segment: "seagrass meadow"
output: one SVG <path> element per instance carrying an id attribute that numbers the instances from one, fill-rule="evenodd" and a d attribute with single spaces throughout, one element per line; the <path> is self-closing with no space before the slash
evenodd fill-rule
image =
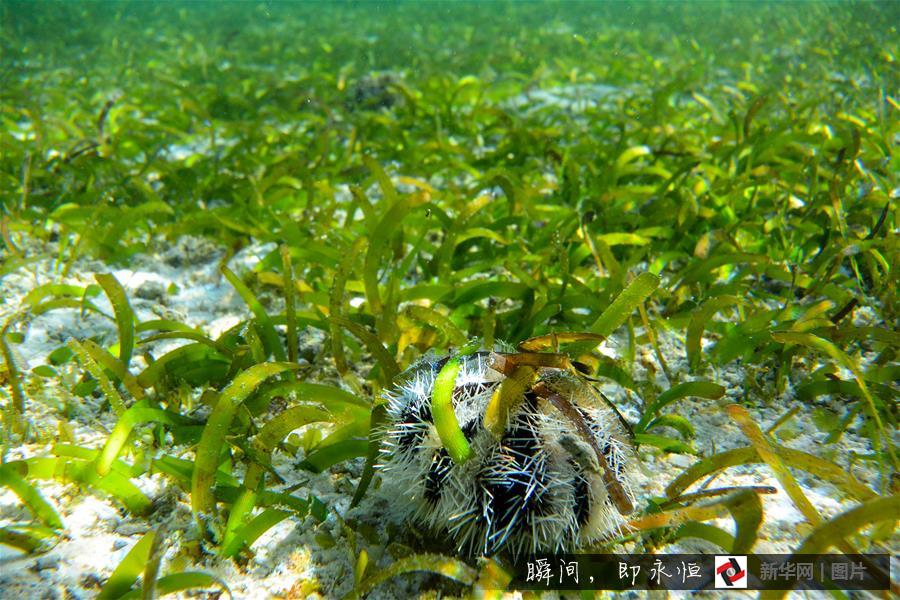
<path id="1" fill-rule="evenodd" d="M 900 194 L 900 2 L 310 2 L 0 2 L 0 596 L 23 598 L 250 598 L 539 597 L 512 589 L 509 554 L 460 551 L 451 537 L 397 517 L 404 501 L 377 468 L 391 414 L 387 393 L 419 359 L 531 341 L 577 365 L 585 382 L 608 398 L 631 429 L 633 512 L 582 552 L 900 553 L 898 449 L 898 198 Z"/>

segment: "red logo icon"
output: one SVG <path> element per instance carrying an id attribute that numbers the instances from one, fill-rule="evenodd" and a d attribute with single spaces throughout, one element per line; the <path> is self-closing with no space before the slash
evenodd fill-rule
<path id="1" fill-rule="evenodd" d="M 715 556 L 715 588 L 720 589 L 747 589 L 747 556 Z"/>

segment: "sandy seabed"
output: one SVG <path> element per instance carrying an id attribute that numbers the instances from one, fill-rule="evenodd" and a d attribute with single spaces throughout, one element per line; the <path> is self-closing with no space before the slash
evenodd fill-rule
<path id="1" fill-rule="evenodd" d="M 382 533 L 390 523 L 389 499 L 374 491 L 357 509 L 348 507 L 362 467 L 361 458 L 316 475 L 296 468 L 299 458 L 276 453 L 272 464 L 298 497 L 313 494 L 326 504 L 330 516 L 323 522 L 288 518 L 266 532 L 253 545 L 254 556 L 245 565 L 209 556 L 196 562 L 180 552 L 193 526 L 188 495 L 160 474 L 145 474 L 133 480 L 154 504 L 150 517 L 132 517 L 112 500 L 55 482 L 41 482 L 40 491 L 58 511 L 66 527 L 59 543 L 44 555 L 27 557 L 0 546 L 0 596 L 7 598 L 92 598 L 126 554 L 147 531 L 156 528 L 167 538 L 161 573 L 200 569 L 225 580 L 235 598 L 341 597 L 352 589 L 356 544 L 368 550 L 371 569 L 388 566 L 393 560 L 382 546 L 368 544 L 360 535 L 352 545 L 344 533 L 343 518 L 366 523 Z M 0 318 L 4 321 L 18 310 L 24 296 L 38 285 L 53 281 L 85 286 L 94 283 L 94 274 L 112 272 L 127 290 L 138 320 L 170 318 L 204 330 L 213 339 L 250 314 L 240 297 L 217 271 L 226 251 L 205 239 L 186 237 L 171 245 L 158 240 L 158 251 L 133 256 L 128 268 L 117 268 L 89 258 L 76 261 L 69 277 L 60 281 L 58 264 L 51 258 L 41 258 L 3 279 Z M 779 430 L 780 442 L 792 448 L 828 457 L 863 483 L 876 488 L 878 473 L 853 456 L 872 452 L 868 440 L 848 430 L 836 444 L 823 445 L 827 434 L 817 427 L 812 415 L 815 406 L 794 400 L 791 385 L 777 398 L 770 381 L 748 388 L 768 390 L 771 395 L 745 397 L 747 374 L 738 360 L 721 369 L 709 368 L 693 377 L 725 385 L 727 392 L 721 400 L 684 399 L 671 407 L 696 427 L 695 447 L 702 456 L 749 444 L 746 438 L 722 408 L 740 400 L 763 430 L 772 425 L 789 409 L 798 405 L 799 412 Z M 19 369 L 25 375 L 26 413 L 40 440 L 53 439 L 61 420 L 70 426 L 78 445 L 99 448 L 116 422 L 111 411 L 102 411 L 100 398 L 75 399 L 63 384 L 29 373 L 71 337 L 114 343 L 116 337 L 115 324 L 99 315 L 61 308 L 22 322 L 23 343 L 12 346 Z M 791 553 L 810 530 L 768 467 L 751 465 L 727 469 L 716 478 L 714 486 L 773 486 L 778 492 L 762 496 L 765 516 L 754 551 L 758 553 Z M 697 459 L 687 455 L 665 453 L 642 446 L 638 492 L 642 497 L 663 495 L 665 486 Z M 803 471 L 793 471 L 804 493 L 826 520 L 854 505 L 836 488 Z M 412 574 L 381 584 L 369 598 L 407 597 L 429 587 L 435 577 Z M 660 331 L 660 348 L 671 372 L 689 380 L 683 339 L 674 333 Z M 0 525 L 30 520 L 29 514 L 12 492 L 0 489 Z M 669 385 L 651 348 L 639 349 L 634 378 L 656 377 L 663 390 Z M 639 401 L 615 384 L 600 386 L 630 422 L 638 421 Z M 253 267 L 273 246 L 256 244 L 242 250 L 227 262 L 237 273 Z M 6 460 L 50 455 L 51 442 L 22 444 L 8 449 Z M 716 552 L 717 547 L 699 540 L 684 540 L 664 548 L 665 552 Z M 321 352 L 322 335 L 302 334 L 299 345 L 311 355 Z M 615 358 L 625 341 L 614 335 L 600 349 Z M 171 340 L 155 342 L 149 349 L 157 356 L 185 342 Z M 798 363 L 790 381 L 796 382 L 819 365 Z M 165 453 L 193 459 L 190 448 L 169 447 Z M 54 257 L 53 248 L 30 247 L 28 251 L 38 257 Z M 818 397 L 820 406 L 841 408 L 840 398 Z M 710 523 L 733 534 L 734 521 L 721 519 Z M 863 325 L 875 318 L 867 308 L 853 316 Z M 61 368 L 64 381 L 75 381 L 72 364 Z M 103 296 L 94 299 L 101 309 L 112 313 Z M 69 405 L 71 414 L 65 418 L 59 407 Z M 136 354 L 134 366 L 143 367 L 142 358 Z M 217 598 L 217 591 L 198 595 Z M 900 550 L 894 538 L 893 552 Z"/>

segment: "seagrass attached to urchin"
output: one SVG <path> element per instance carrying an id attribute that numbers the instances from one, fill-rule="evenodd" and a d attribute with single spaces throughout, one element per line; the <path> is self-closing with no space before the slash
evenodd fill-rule
<path id="1" fill-rule="evenodd" d="M 491 555 L 502 551 L 517 555 L 547 551 L 567 551 L 622 530 L 624 513 L 630 512 L 635 498 L 631 483 L 635 461 L 630 437 L 615 411 L 607 405 L 594 388 L 570 369 L 534 365 L 524 392 L 510 405 L 499 426 L 486 427 L 485 413 L 495 408 L 500 386 L 520 360 L 540 365 L 545 357 L 560 357 L 553 354 L 480 352 L 453 358 L 460 364 L 452 389 L 452 409 L 470 451 L 466 461 L 454 461 L 439 436 L 431 413 L 435 380 L 450 358 L 426 357 L 407 370 L 385 394 L 388 401 L 388 425 L 384 431 L 379 467 L 384 483 L 401 515 L 449 535 L 462 553 Z"/>

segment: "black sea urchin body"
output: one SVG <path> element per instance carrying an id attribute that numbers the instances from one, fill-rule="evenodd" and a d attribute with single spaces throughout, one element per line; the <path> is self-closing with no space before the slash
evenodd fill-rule
<path id="1" fill-rule="evenodd" d="M 564 551 L 619 531 L 624 521 L 614 506 L 596 452 L 602 452 L 608 470 L 622 486 L 621 490 L 633 501 L 631 468 L 634 463 L 630 441 L 618 417 L 600 398 L 595 390 L 579 377 L 562 369 L 540 368 L 535 381 L 566 400 L 580 416 L 595 444 L 586 443 L 569 416 L 532 390 L 526 391 L 507 421 L 501 436 L 494 435 L 483 426 L 485 412 L 504 375 L 490 367 L 490 353 L 481 352 L 458 357 L 461 366 L 453 387 L 452 402 L 457 421 L 472 450 L 472 459 L 458 465 L 442 445 L 432 418 L 433 383 L 447 359 L 425 358 L 402 374 L 394 388 L 386 392 L 389 424 L 385 431 L 379 466 L 385 486 L 396 500 L 395 505 L 405 516 L 449 535 L 463 553 L 490 555 L 504 550 L 514 555 L 544 551 Z"/>

